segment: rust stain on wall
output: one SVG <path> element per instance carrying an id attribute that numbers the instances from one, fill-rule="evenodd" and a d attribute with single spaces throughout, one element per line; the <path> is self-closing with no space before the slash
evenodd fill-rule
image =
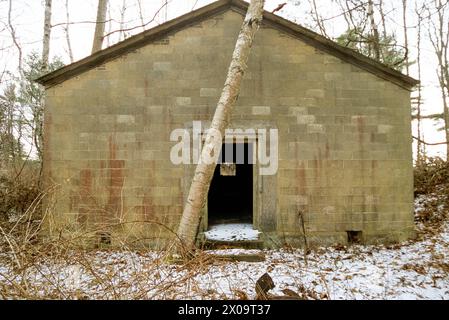
<path id="1" fill-rule="evenodd" d="M 318 148 L 318 155 L 314 157 L 314 174 L 316 186 L 322 187 L 321 186 L 321 178 L 323 166 L 322 153 L 321 148 Z"/>
<path id="2" fill-rule="evenodd" d="M 296 170 L 296 175 L 298 183 L 298 185 L 297 187 L 300 195 L 306 195 L 306 186 L 307 188 L 306 175 L 305 164 L 301 162 L 298 167 L 297 172 Z"/>
<path id="3" fill-rule="evenodd" d="M 125 160 L 117 160 L 117 145 L 113 136 L 109 136 L 109 158 L 108 162 L 109 180 L 109 185 L 107 186 L 108 192 L 108 201 L 105 207 L 105 210 L 108 215 L 112 215 L 112 217 L 119 217 L 122 212 L 123 214 L 124 207 L 122 195 L 124 183 L 124 174 Z"/>
<path id="4" fill-rule="evenodd" d="M 149 97 L 149 82 L 147 78 L 145 77 L 144 83 L 145 91 L 144 89 L 145 95 L 145 97 Z"/>
<path id="5" fill-rule="evenodd" d="M 363 141 L 364 143 L 363 135 L 365 127 L 365 120 L 363 117 L 359 116 L 357 118 L 357 125 L 358 137 L 358 141 L 361 146 L 361 150 L 363 151 Z"/>
<path id="6" fill-rule="evenodd" d="M 149 161 L 148 176 L 148 185 L 150 189 L 144 193 L 144 196 L 142 200 L 141 211 L 142 216 L 145 221 L 155 220 L 156 219 L 156 215 L 154 207 L 152 191 L 152 186 L 155 173 L 155 165 L 154 161 Z"/>
<path id="7" fill-rule="evenodd" d="M 77 218 L 77 222 L 83 225 L 85 225 L 88 221 L 89 216 L 89 212 L 93 203 L 92 198 L 92 190 L 93 182 L 92 171 L 89 169 L 83 169 L 80 173 L 80 185 L 79 200 L 80 200 Z"/>
<path id="8" fill-rule="evenodd" d="M 47 188 L 52 179 L 52 175 L 51 162 L 52 162 L 51 149 L 49 146 L 51 145 L 51 135 L 52 129 L 50 128 L 52 124 L 52 116 L 50 112 L 45 112 L 44 118 L 43 137 L 43 141 L 45 147 L 43 151 L 43 175 L 45 178 L 45 183 Z"/>
<path id="9" fill-rule="evenodd" d="M 156 216 L 154 211 L 153 204 L 152 196 L 148 193 L 145 193 L 144 197 L 143 197 L 141 209 L 141 213 L 143 217 L 144 221 L 150 221 L 154 220 Z"/>
<path id="10" fill-rule="evenodd" d="M 298 165 L 296 171 L 297 188 L 299 195 L 306 195 L 307 191 L 306 190 L 307 186 L 306 175 L 306 168 L 305 161 L 298 161 Z M 296 159 L 299 159 L 299 155 L 301 150 L 300 151 L 297 145 L 296 148 L 295 152 L 296 156 Z"/>

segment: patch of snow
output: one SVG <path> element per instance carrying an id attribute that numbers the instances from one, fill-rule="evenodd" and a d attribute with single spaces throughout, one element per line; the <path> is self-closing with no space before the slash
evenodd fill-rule
<path id="1" fill-rule="evenodd" d="M 2 297 L 20 298 L 23 292 L 16 290 L 19 284 L 26 280 L 26 298 L 105 299 L 237 299 L 242 292 L 250 299 L 255 298 L 255 283 L 265 272 L 271 276 L 276 287 L 269 293 L 282 296 L 284 289 L 293 290 L 308 299 L 331 299 L 335 300 L 372 299 L 449 299 L 449 221 L 436 232 L 426 234 L 417 241 L 409 241 L 400 245 L 357 246 L 313 249 L 306 257 L 303 250 L 254 250 L 234 249 L 206 251 L 206 254 L 224 255 L 262 253 L 267 261 L 257 263 L 226 261 L 210 258 L 202 260 L 198 263 L 183 265 L 167 264 L 163 251 L 116 251 L 70 252 L 67 257 L 56 258 L 46 257 L 36 262 L 25 270 L 16 270 L 12 257 L 9 253 L 0 253 L 0 285 Z M 259 233 L 249 224 L 217 226 L 207 233 L 214 239 L 226 241 L 255 240 Z M 416 203 L 417 210 L 421 207 L 423 199 Z"/>
<path id="2" fill-rule="evenodd" d="M 263 250 L 255 249 L 241 249 L 235 248 L 233 249 L 224 249 L 210 250 L 206 250 L 205 253 L 212 255 L 254 255 L 263 253 Z"/>
<path id="3" fill-rule="evenodd" d="M 253 241 L 257 240 L 260 233 L 258 230 L 254 230 L 252 224 L 221 224 L 212 226 L 210 230 L 205 233 L 206 239 L 216 241 Z"/>

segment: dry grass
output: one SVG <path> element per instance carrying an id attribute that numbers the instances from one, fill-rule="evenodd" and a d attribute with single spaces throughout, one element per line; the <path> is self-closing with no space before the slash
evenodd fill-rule
<path id="1" fill-rule="evenodd" d="M 32 205 L 39 196 L 38 180 L 40 168 L 38 163 L 27 161 L 20 161 L 20 162 L 5 164 L 0 163 L 0 222 L 3 222 L 16 219 L 18 217 L 22 216 Z"/>
<path id="2" fill-rule="evenodd" d="M 92 250 L 80 248 L 78 243 L 83 241 L 82 237 L 90 238 L 94 234 L 88 233 L 80 234 L 47 242 L 37 242 L 29 241 L 31 235 L 35 235 L 36 229 L 30 225 L 30 229 L 22 228 L 24 232 L 19 234 L 10 229 L 9 232 L 2 228 L 3 248 L 0 257 L 0 298 L 7 299 L 162 299 L 178 299 L 182 293 L 194 292 L 192 279 L 206 270 L 211 263 L 219 263 L 206 254 L 200 253 L 187 261 L 178 261 L 174 264 L 169 250 L 151 251 L 135 251 L 125 244 L 120 249 L 108 250 Z"/>
<path id="3" fill-rule="evenodd" d="M 209 254 L 199 251 L 188 259 L 173 260 L 171 246 L 158 251 L 135 250 L 135 243 L 122 241 L 119 249 L 92 250 L 80 248 L 79 244 L 97 235 L 100 230 L 92 230 L 84 232 L 64 232 L 64 236 L 46 240 L 39 237 L 43 219 L 51 215 L 51 207 L 45 212 L 41 213 L 41 204 L 44 198 L 51 203 L 53 187 L 36 195 L 24 211 L 19 214 L 15 211 L 14 218 L 3 219 L 0 224 L 0 299 L 182 299 L 191 298 L 214 299 L 250 299 L 255 297 L 254 291 L 259 274 L 250 266 L 246 268 L 232 268 L 237 262 L 222 261 Z M 443 205 L 447 209 L 449 186 L 448 164 L 439 160 L 428 160 L 428 166 L 417 167 L 415 173 L 416 195 L 426 197 L 416 215 L 416 219 L 424 226 L 423 231 L 435 230 L 446 217 L 447 210 L 441 210 Z M 301 279 L 296 279 L 292 286 L 295 290 L 281 291 L 288 296 L 297 296 L 302 299 L 332 299 L 325 270 L 316 285 L 324 288 L 321 292 L 303 284 Z M 216 276 L 229 274 L 233 270 L 240 270 L 239 279 L 245 279 L 249 286 L 243 287 L 234 279 Z M 423 272 L 423 268 L 409 263 L 402 268 L 418 273 Z M 276 261 L 272 259 L 273 266 L 268 265 L 266 272 L 270 272 L 278 265 L 284 265 L 285 261 Z M 298 269 L 307 270 L 307 264 L 298 260 L 293 262 Z M 107 226 L 112 229 L 118 226 Z M 176 241 L 171 245 L 177 245 Z"/>
<path id="4" fill-rule="evenodd" d="M 180 299 L 187 297 L 225 298 L 216 292 L 199 287 L 194 277 L 206 275 L 210 267 L 228 264 L 200 251 L 188 255 L 186 250 L 181 250 L 179 255 L 174 258 L 172 247 L 182 248 L 177 240 L 161 250 L 136 250 L 135 240 L 129 243 L 124 239 L 120 239 L 120 245 L 115 245 L 113 249 L 92 249 L 92 247 L 82 248 L 80 244 L 92 243 L 92 238 L 98 238 L 98 234 L 104 229 L 113 230 L 121 227 L 120 224 L 104 226 L 97 230 L 81 231 L 64 230 L 59 237 L 47 239 L 41 237 L 40 232 L 45 219 L 51 219 L 52 210 L 50 205 L 45 213 L 41 214 L 41 203 L 44 199 L 51 204 L 54 187 L 40 194 L 24 213 L 12 221 L 3 221 L 0 226 L 0 299 Z M 161 228 L 169 229 L 156 222 Z M 215 279 L 211 278 L 211 284 Z"/>
<path id="5" fill-rule="evenodd" d="M 422 225 L 422 232 L 439 232 L 443 224 L 448 218 L 447 214 L 449 207 L 449 162 L 445 161 L 440 158 L 426 158 L 423 162 L 416 166 L 414 172 L 415 194 L 417 205 L 417 209 L 415 212 L 415 220 Z"/>

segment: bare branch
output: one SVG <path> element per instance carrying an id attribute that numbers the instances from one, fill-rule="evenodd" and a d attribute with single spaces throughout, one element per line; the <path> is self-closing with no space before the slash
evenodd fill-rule
<path id="1" fill-rule="evenodd" d="M 449 145 L 449 142 L 432 143 L 425 142 L 425 141 L 417 137 L 413 136 L 413 140 L 414 139 L 423 144 L 430 146 L 447 145 Z"/>
<path id="2" fill-rule="evenodd" d="M 143 14 L 143 9 L 142 5 L 141 0 L 137 0 L 137 4 L 139 9 L 139 16 L 143 32 L 145 30 L 144 23 L 145 25 Z"/>
<path id="3" fill-rule="evenodd" d="M 72 64 L 74 61 L 73 53 L 70 38 L 69 25 L 70 21 L 69 8 L 69 0 L 66 0 L 65 3 L 66 14 L 66 18 L 67 22 L 64 28 L 65 35 L 66 37 L 66 41 L 68 49 L 69 57 Z"/>
<path id="4" fill-rule="evenodd" d="M 150 24 L 155 21 L 155 20 L 161 11 L 166 7 L 169 2 L 170 1 L 167 1 L 159 8 L 151 19 L 143 25 L 127 28 L 112 31 L 106 34 L 103 38 L 109 37 L 110 36 L 118 32 L 125 32 L 134 30 L 140 28 L 148 26 Z"/>
<path id="5" fill-rule="evenodd" d="M 107 19 L 109 20 L 99 21 L 85 21 L 69 22 L 63 22 L 52 25 L 52 28 L 69 25 L 86 24 L 105 24 L 110 22 L 114 22 L 118 23 L 120 22 L 114 19 Z"/>
<path id="6" fill-rule="evenodd" d="M 20 46 L 17 38 L 15 29 L 12 23 L 12 19 L 11 15 L 12 11 L 12 0 L 9 0 L 8 13 L 8 25 L 10 32 L 14 45 L 18 51 L 18 67 L 20 75 L 24 74 L 23 73 L 22 62 L 23 58 L 23 54 L 21 46 Z"/>

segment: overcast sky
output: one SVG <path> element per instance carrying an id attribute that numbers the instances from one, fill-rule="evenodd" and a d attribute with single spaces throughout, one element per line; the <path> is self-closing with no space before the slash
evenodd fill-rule
<path id="1" fill-rule="evenodd" d="M 17 31 L 18 38 L 25 54 L 35 50 L 41 51 L 44 9 L 43 0 L 13 0 L 12 21 Z M 95 21 L 96 15 L 97 0 L 68 0 L 70 19 L 70 35 L 75 61 L 90 54 L 93 36 L 94 24 L 89 22 Z M 436 68 L 436 61 L 428 39 L 424 39 L 422 52 L 423 56 L 424 66 L 422 81 L 424 85 L 425 113 L 437 113 L 442 111 L 440 95 L 437 87 Z M 70 63 L 63 26 L 66 21 L 65 0 L 53 0 L 51 56 L 60 56 L 65 63 Z M 5 27 L 8 9 L 8 1 L 0 0 L 0 69 L 0 73 L 5 68 L 13 70 L 17 67 L 18 53 L 12 43 L 10 34 Z M 161 10 L 154 20 L 146 29 L 155 26 L 164 22 L 166 18 L 170 19 L 213 2 L 213 0 L 169 0 L 167 10 Z M 332 18 L 326 21 L 326 25 L 331 36 L 337 36 L 345 31 L 346 26 L 342 18 L 334 18 L 335 13 L 330 0 L 317 0 L 319 10 L 324 18 Z M 303 0 L 298 8 L 291 3 L 299 1 L 290 1 L 279 14 L 306 26 L 312 26 L 312 20 L 307 11 L 307 1 Z M 396 31 L 398 38 L 402 40 L 401 28 L 402 14 L 401 10 L 393 10 L 392 2 L 398 5 L 399 0 L 385 0 L 387 6 L 391 7 L 387 22 L 392 31 Z M 138 11 L 138 0 L 126 0 L 125 22 L 127 28 L 141 25 L 141 21 Z M 150 21 L 166 0 L 141 0 L 144 22 Z M 106 32 L 119 29 L 120 13 L 124 0 L 110 0 L 110 11 L 107 17 L 115 20 L 107 28 Z M 433 121 L 424 121 L 426 140 L 430 142 L 439 142 L 444 141 L 444 134 L 436 130 Z M 409 35 L 412 46 L 411 57 L 415 59 L 416 53 L 415 42 L 416 34 L 415 21 L 409 21 L 410 26 Z M 287 1 L 281 0 L 266 0 L 265 10 L 272 11 L 278 4 Z M 440 146 L 429 148 L 430 154 L 444 156 L 445 148 Z M 117 32 L 104 45 L 115 43 L 120 40 Z M 411 69 L 411 76 L 417 77 L 417 69 L 415 65 Z M 129 35 L 141 32 L 142 28 L 133 30 Z M 415 9 L 410 7 L 411 12 Z"/>

